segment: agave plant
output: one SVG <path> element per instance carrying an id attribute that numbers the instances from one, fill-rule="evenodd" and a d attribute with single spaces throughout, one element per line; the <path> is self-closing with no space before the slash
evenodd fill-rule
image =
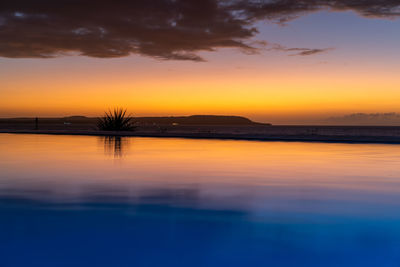
<path id="1" fill-rule="evenodd" d="M 126 114 L 127 109 L 118 108 L 114 108 L 114 110 L 113 111 L 109 110 L 109 111 L 105 113 L 103 117 L 99 118 L 97 125 L 100 130 L 111 131 L 130 131 L 135 129 L 135 126 L 133 124 L 133 119 L 131 116 Z"/>

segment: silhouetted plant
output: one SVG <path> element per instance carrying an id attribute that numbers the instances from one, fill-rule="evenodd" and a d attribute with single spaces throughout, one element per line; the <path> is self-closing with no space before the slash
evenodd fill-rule
<path id="1" fill-rule="evenodd" d="M 100 130 L 111 131 L 131 131 L 135 129 L 134 122 L 133 124 L 133 119 L 130 115 L 126 115 L 126 109 L 118 108 L 114 108 L 114 110 L 113 111 L 109 110 L 109 111 L 105 113 L 103 117 L 99 118 L 97 125 Z"/>

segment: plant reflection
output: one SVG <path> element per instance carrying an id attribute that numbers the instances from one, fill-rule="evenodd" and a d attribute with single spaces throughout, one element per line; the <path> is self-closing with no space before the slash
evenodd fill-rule
<path id="1" fill-rule="evenodd" d="M 109 156 L 113 156 L 115 158 L 121 158 L 126 154 L 129 149 L 130 144 L 130 140 L 128 137 L 112 136 L 106 136 L 101 138 L 104 143 L 104 151 L 105 155 Z"/>

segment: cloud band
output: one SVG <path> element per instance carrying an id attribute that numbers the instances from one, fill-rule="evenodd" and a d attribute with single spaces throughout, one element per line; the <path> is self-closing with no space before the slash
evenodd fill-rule
<path id="1" fill-rule="evenodd" d="M 103 0 L 15 0 L 11 1 L 5 0 L 0 7 L 0 56 L 12 58 L 41 58 L 54 57 L 67 54 L 76 54 L 101 58 L 120 57 L 137 54 L 163 59 L 202 61 L 203 59 L 198 55 L 198 51 L 211 51 L 226 47 L 237 48 L 250 53 L 258 51 L 249 41 L 256 35 L 255 21 L 263 20 L 271 20 L 282 23 L 306 13 L 323 9 L 336 10 L 352 10 L 366 17 L 392 18 L 400 15 L 400 4 L 398 0 L 351 0 L 347 1 L 301 0 L 250 1 L 232 0 L 138 0 L 134 1 L 120 0 L 109 1 Z M 326 51 L 324 49 L 286 48 L 300 55 L 311 55 Z"/>

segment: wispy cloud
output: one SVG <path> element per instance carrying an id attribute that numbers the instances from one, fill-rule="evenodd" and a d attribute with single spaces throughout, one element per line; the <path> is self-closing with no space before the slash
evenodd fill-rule
<path id="1" fill-rule="evenodd" d="M 248 0 L 138 0 L 134 1 L 122 0 L 109 1 L 103 0 L 82 0 L 78 1 L 62 0 L 4 0 L 0 6 L 0 57 L 23 58 L 34 57 L 45 58 L 68 54 L 76 54 L 102 58 L 127 56 L 131 54 L 138 54 L 163 59 L 203 61 L 197 52 L 210 51 L 226 47 L 237 48 L 247 53 L 254 53 L 258 50 L 257 45 L 251 45 L 258 31 L 254 24 L 261 20 L 269 20 L 282 23 L 307 13 L 319 10 L 352 10 L 366 17 L 394 18 L 400 15 L 400 4 L 398 0 Z M 328 49 L 286 48 L 288 52 L 292 51 L 296 55 L 312 55 L 328 51 Z"/>
<path id="2" fill-rule="evenodd" d="M 323 53 L 328 52 L 334 49 L 335 48 L 290 48 L 283 46 L 279 44 L 274 44 L 267 50 L 278 51 L 287 52 L 292 53 L 291 56 L 309 56 Z"/>

